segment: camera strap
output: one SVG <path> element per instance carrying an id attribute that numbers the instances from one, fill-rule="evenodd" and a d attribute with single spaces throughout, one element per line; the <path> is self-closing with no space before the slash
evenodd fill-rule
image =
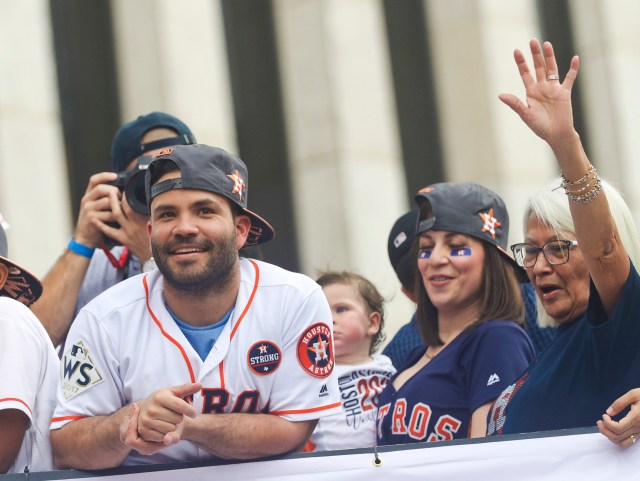
<path id="1" fill-rule="evenodd" d="M 116 258 L 106 246 L 102 245 L 102 248 L 110 262 L 113 267 L 117 269 L 121 269 L 124 268 L 128 261 L 129 251 L 128 247 L 124 246 L 121 254 L 117 260 Z"/>

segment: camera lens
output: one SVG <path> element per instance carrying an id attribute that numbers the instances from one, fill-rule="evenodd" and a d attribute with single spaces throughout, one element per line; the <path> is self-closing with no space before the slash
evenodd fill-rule
<path id="1" fill-rule="evenodd" d="M 135 166 L 131 169 L 117 174 L 116 180 L 108 184 L 114 185 L 126 194 L 127 201 L 134 211 L 144 215 L 149 215 L 149 210 L 147 206 L 145 188 L 145 172 L 149 164 L 154 158 L 153 156 L 141 156 L 138 160 Z M 103 244 L 109 249 L 120 244 L 119 242 L 106 236 L 103 236 Z M 114 228 L 120 228 L 119 224 L 115 222 L 108 222 L 107 224 Z"/>
<path id="2" fill-rule="evenodd" d="M 132 209 L 137 212 L 144 215 L 150 215 L 150 213 L 147 205 L 145 189 L 145 173 L 150 163 L 154 158 L 153 156 L 143 156 L 138 159 L 136 166 L 130 171 L 130 175 L 125 188 L 127 200 Z"/>
<path id="3" fill-rule="evenodd" d="M 150 213 L 147 205 L 145 189 L 145 170 L 141 170 L 132 175 L 128 182 L 125 190 L 127 201 L 134 211 L 144 215 L 149 215 Z"/>

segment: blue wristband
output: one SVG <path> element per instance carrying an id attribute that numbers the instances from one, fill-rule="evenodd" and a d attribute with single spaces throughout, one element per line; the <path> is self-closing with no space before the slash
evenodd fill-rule
<path id="1" fill-rule="evenodd" d="M 91 259 L 96 248 L 92 248 L 78 242 L 71 236 L 67 245 L 67 249 L 74 253 L 87 258 Z"/>

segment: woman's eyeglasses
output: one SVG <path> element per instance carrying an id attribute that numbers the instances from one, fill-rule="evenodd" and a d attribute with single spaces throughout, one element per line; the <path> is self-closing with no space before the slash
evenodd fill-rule
<path id="1" fill-rule="evenodd" d="M 534 266 L 538 258 L 540 250 L 549 264 L 554 265 L 560 265 L 568 262 L 571 247 L 579 245 L 577 241 L 567 240 L 555 240 L 546 243 L 541 247 L 527 243 L 520 243 L 512 245 L 511 249 L 518 265 L 525 268 L 530 268 Z"/>

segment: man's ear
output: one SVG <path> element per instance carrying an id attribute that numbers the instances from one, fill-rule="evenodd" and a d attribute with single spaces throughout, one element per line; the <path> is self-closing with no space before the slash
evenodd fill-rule
<path id="1" fill-rule="evenodd" d="M 378 312 L 372 312 L 369 316 L 369 326 L 367 330 L 367 334 L 371 336 L 375 336 L 380 330 L 382 319 L 382 315 Z"/>
<path id="2" fill-rule="evenodd" d="M 8 277 L 9 271 L 8 267 L 4 264 L 5 263 L 0 262 L 0 289 L 2 289 Z"/>
<path id="3" fill-rule="evenodd" d="M 251 222 L 248 216 L 242 215 L 237 215 L 235 219 L 236 231 L 236 238 L 237 250 L 243 247 L 246 241 L 250 231 L 251 226 Z"/>

